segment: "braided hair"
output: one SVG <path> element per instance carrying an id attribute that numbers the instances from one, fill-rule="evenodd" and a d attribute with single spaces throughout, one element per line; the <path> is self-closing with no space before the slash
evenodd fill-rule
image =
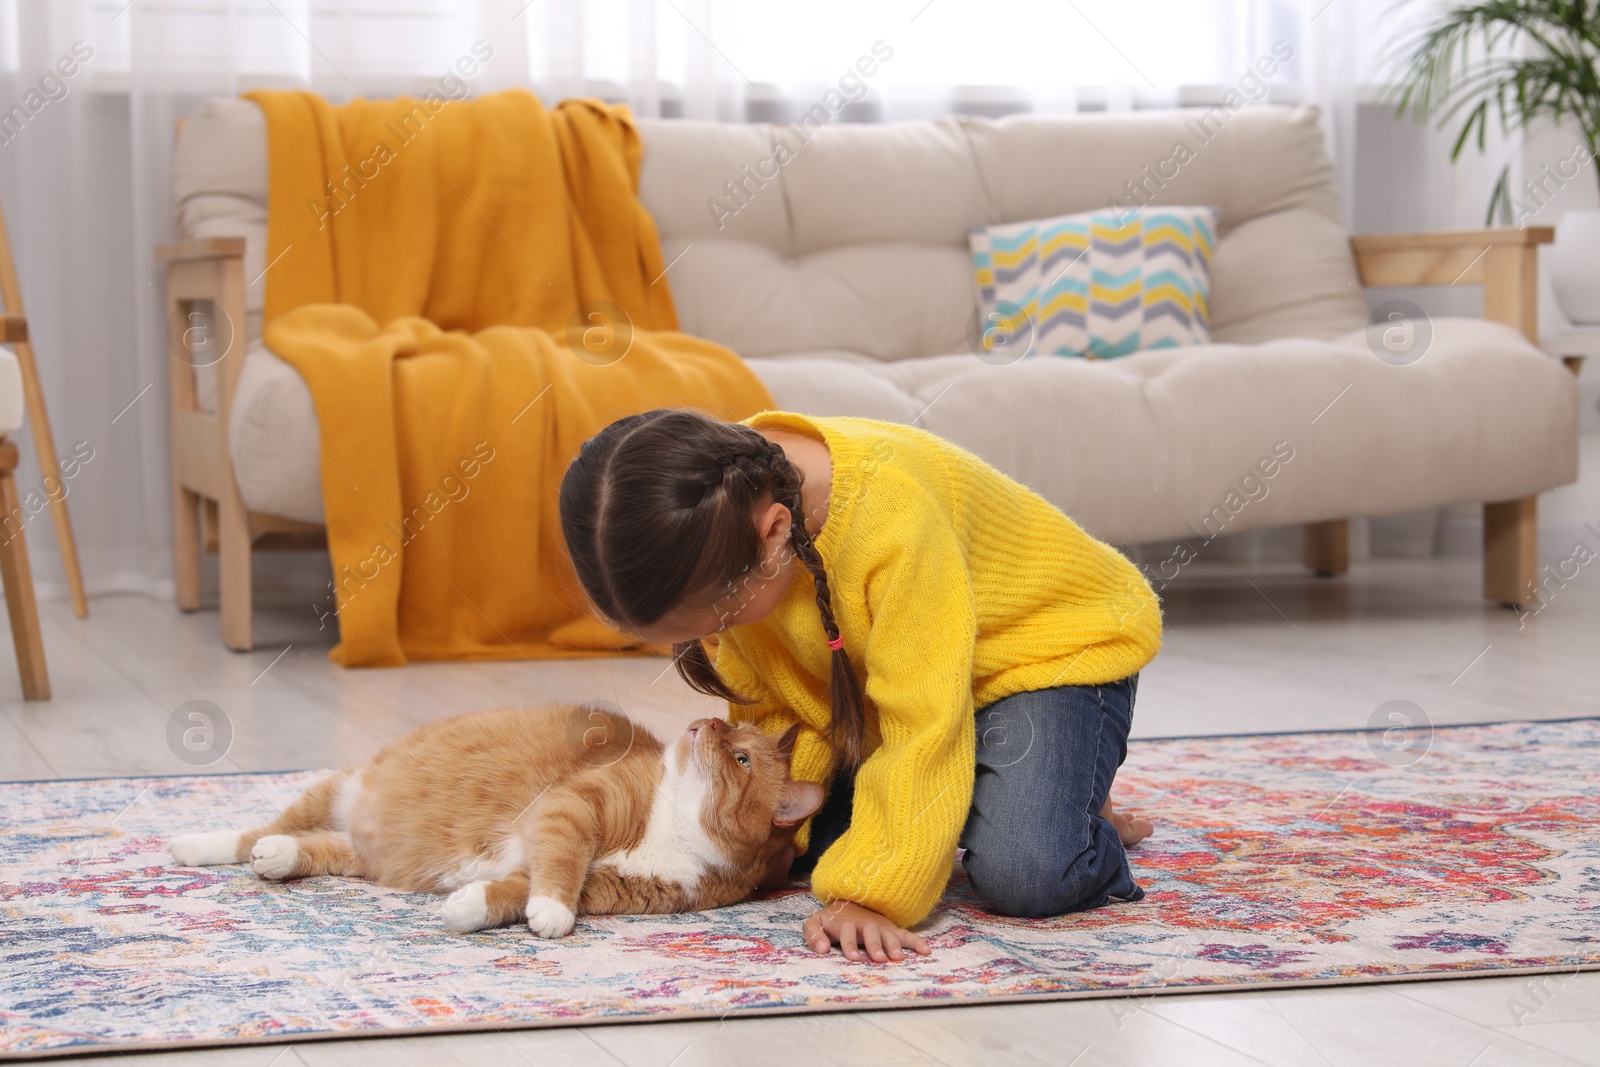
<path id="1" fill-rule="evenodd" d="M 830 741 L 839 766 L 852 769 L 861 762 L 865 719 L 862 694 L 849 657 L 842 646 L 822 558 L 806 528 L 801 491 L 802 477 L 781 448 L 753 428 L 682 409 L 661 409 L 619 419 L 583 445 L 563 479 L 560 495 L 561 526 L 577 575 L 600 614 L 626 630 L 653 625 L 679 606 L 708 607 L 739 593 L 740 584 L 757 575 L 764 549 L 753 516 L 767 497 L 787 508 L 791 519 L 787 546 L 812 577 L 823 631 L 832 648 Z M 749 703 L 720 679 L 700 639 L 673 646 L 676 670 L 693 689 L 735 703 Z"/>

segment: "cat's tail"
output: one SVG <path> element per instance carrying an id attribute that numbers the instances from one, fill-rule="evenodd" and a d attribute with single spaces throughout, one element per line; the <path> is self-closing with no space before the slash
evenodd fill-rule
<path id="1" fill-rule="evenodd" d="M 168 844 L 175 866 L 191 867 L 236 863 L 250 860 L 254 846 L 261 838 L 274 835 L 298 836 L 321 830 L 342 829 L 334 826 L 334 815 L 341 788 L 351 772 L 339 771 L 313 786 L 269 824 L 246 831 L 220 830 L 184 834 L 176 837 Z"/>

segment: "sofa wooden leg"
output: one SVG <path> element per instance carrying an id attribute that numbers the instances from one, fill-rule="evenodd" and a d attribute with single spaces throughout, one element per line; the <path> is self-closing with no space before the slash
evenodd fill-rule
<path id="1" fill-rule="evenodd" d="M 225 646 L 236 651 L 247 651 L 253 648 L 252 621 L 251 539 L 247 512 L 241 501 L 236 499 L 219 503 L 218 544 L 222 635 Z"/>
<path id="2" fill-rule="evenodd" d="M 174 588 L 176 605 L 183 611 L 197 611 L 200 605 L 201 553 L 198 527 L 201 502 L 199 495 L 175 483 L 173 489 Z"/>
<path id="3" fill-rule="evenodd" d="M 21 528 L 11 529 L 8 525 L 0 534 L 0 578 L 3 582 L 7 607 L 24 697 L 28 700 L 49 700 L 51 693 L 41 631 L 24 536 Z M 17 448 L 12 442 L 0 438 L 0 515 L 9 516 L 21 514 L 19 499 L 13 473 L 17 463 Z"/>
<path id="4" fill-rule="evenodd" d="M 1484 504 L 1484 575 L 1483 594 L 1486 599 L 1512 607 L 1528 607 L 1537 601 L 1538 538 L 1537 533 L 1537 495 L 1533 495 L 1513 500 Z"/>
<path id="5" fill-rule="evenodd" d="M 1334 520 L 1325 522 L 1306 524 L 1304 528 L 1304 541 L 1303 556 L 1305 565 L 1317 575 L 1323 577 L 1332 577 L 1346 574 L 1349 569 L 1349 543 L 1350 529 L 1349 520 Z"/>

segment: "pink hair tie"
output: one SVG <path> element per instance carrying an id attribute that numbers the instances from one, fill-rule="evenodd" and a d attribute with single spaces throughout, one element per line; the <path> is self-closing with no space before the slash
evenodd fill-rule
<path id="1" fill-rule="evenodd" d="M 841 635 L 841 637 L 828 640 L 827 643 L 829 648 L 836 651 L 844 649 L 844 641 Z"/>

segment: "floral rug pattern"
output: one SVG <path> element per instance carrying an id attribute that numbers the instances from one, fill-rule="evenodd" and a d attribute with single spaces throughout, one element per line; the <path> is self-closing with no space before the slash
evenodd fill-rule
<path id="1" fill-rule="evenodd" d="M 1327 733 L 1135 741 L 1117 786 L 1119 800 L 1155 821 L 1156 836 L 1133 852 L 1134 873 L 1148 893 L 1143 901 L 1050 920 L 1007 919 L 988 914 L 957 873 L 942 904 L 923 928 L 934 955 L 896 966 L 862 965 L 809 953 L 798 934 L 813 899 L 798 889 L 713 912 L 662 917 L 587 917 L 569 939 L 542 942 L 522 927 L 458 936 L 441 929 L 437 899 L 331 877 L 270 885 L 239 866 L 173 869 L 164 842 L 185 830 L 260 824 L 319 776 L 310 772 L 0 784 L 0 1056 L 434 1030 L 542 1026 L 638 1019 L 1160 991 L 1600 967 L 1600 720 L 1439 728 L 1421 758 L 1400 767 L 1380 759 L 1368 733 Z"/>

